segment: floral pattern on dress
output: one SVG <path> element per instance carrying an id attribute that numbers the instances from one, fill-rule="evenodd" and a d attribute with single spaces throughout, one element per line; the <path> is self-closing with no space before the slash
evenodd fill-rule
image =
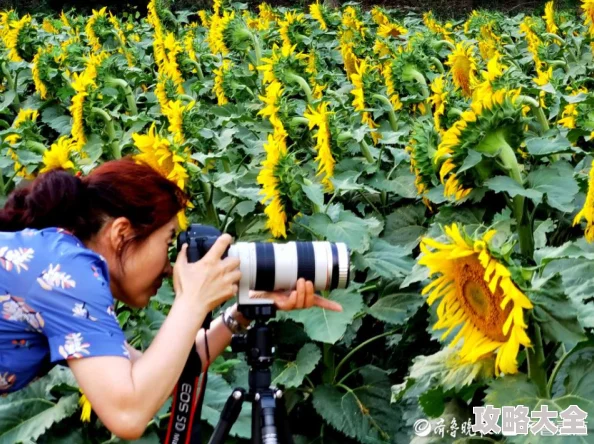
<path id="1" fill-rule="evenodd" d="M 112 316 L 116 321 L 118 320 L 117 316 L 115 312 L 114 306 L 113 304 L 107 307 L 107 311 L 108 315 Z"/>
<path id="2" fill-rule="evenodd" d="M 87 308 L 85 307 L 86 303 L 75 303 L 73 309 L 72 308 L 73 316 L 88 319 L 92 321 L 97 321 L 97 318 L 91 316 Z"/>
<path id="3" fill-rule="evenodd" d="M 60 345 L 58 350 L 61 356 L 65 359 L 75 359 L 82 358 L 85 354 L 88 355 L 91 353 L 87 350 L 90 346 L 90 343 L 83 343 L 84 338 L 81 333 L 71 333 L 65 336 L 65 341 L 64 345 Z"/>
<path id="4" fill-rule="evenodd" d="M 29 348 L 30 346 L 30 342 L 24 339 L 15 339 L 10 342 L 17 348 Z"/>
<path id="5" fill-rule="evenodd" d="M 6 372 L 4 373 L 0 373 L 0 391 L 5 391 L 9 389 L 13 386 L 16 381 L 16 376 L 17 375 Z"/>
<path id="6" fill-rule="evenodd" d="M 32 308 L 24 302 L 24 298 L 10 295 L 2 295 L 0 298 L 0 304 L 2 307 L 2 316 L 5 320 L 25 323 L 36 332 L 43 333 L 44 321 L 43 317 Z"/>
<path id="7" fill-rule="evenodd" d="M 76 282 L 67 273 L 60 271 L 60 264 L 55 264 L 57 265 L 50 264 L 48 269 L 44 270 L 41 276 L 37 278 L 38 282 L 43 289 L 50 291 L 55 287 L 60 287 L 63 289 L 72 288 L 76 287 Z"/>
<path id="8" fill-rule="evenodd" d="M 28 270 L 27 262 L 31 261 L 33 259 L 34 251 L 32 248 L 26 248 L 10 249 L 6 246 L 0 248 L 0 265 L 7 271 L 11 271 L 14 267 L 19 275 L 21 271 L 21 269 Z"/>
<path id="9" fill-rule="evenodd" d="M 123 345 L 122 343 L 123 355 L 129 359 L 130 359 L 130 353 L 125 343 Z"/>

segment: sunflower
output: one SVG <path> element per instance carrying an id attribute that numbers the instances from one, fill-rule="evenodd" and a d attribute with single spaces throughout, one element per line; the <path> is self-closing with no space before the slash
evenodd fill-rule
<path id="1" fill-rule="evenodd" d="M 45 84 L 41 78 L 40 67 L 40 61 L 43 54 L 46 50 L 40 46 L 37 51 L 37 52 L 33 59 L 33 65 L 31 70 L 36 92 L 40 94 L 41 99 L 45 100 L 48 95 L 48 90 Z M 51 51 L 52 48 L 50 44 L 48 51 Z"/>
<path id="2" fill-rule="evenodd" d="M 594 36 L 594 0 L 583 0 L 581 7 L 584 13 L 585 19 L 584 23 L 588 28 L 590 36 Z"/>
<path id="3" fill-rule="evenodd" d="M 303 27 L 305 23 L 305 17 L 303 13 L 291 12 L 286 12 L 283 19 L 278 22 L 279 30 L 280 35 L 284 46 L 292 46 L 296 45 L 296 41 L 293 35 L 299 31 Z"/>
<path id="4" fill-rule="evenodd" d="M 214 85 L 213 89 L 217 97 L 217 103 L 219 106 L 224 105 L 228 103 L 228 99 L 225 93 L 225 90 L 223 85 L 225 73 L 229 71 L 233 63 L 228 59 L 224 59 L 220 67 L 216 68 L 213 72 L 215 75 L 214 81 Z"/>
<path id="5" fill-rule="evenodd" d="M 173 134 L 174 142 L 181 145 L 185 142 L 185 136 L 182 128 L 183 124 L 184 114 L 189 111 L 194 107 L 195 103 L 194 101 L 184 105 L 180 99 L 175 101 L 170 101 L 166 107 L 162 109 L 163 114 L 167 117 L 169 124 L 168 130 Z"/>
<path id="6" fill-rule="evenodd" d="M 333 192 L 333 185 L 330 180 L 333 176 L 335 161 L 332 155 L 331 140 L 331 134 L 328 119 L 330 113 L 327 110 L 328 106 L 328 102 L 321 102 L 316 109 L 309 106 L 309 112 L 304 113 L 304 117 L 308 119 L 309 127 L 310 130 L 317 126 L 318 130 L 316 136 L 316 149 L 318 153 L 316 160 L 318 163 L 318 175 L 324 174 L 322 182 L 327 192 Z"/>
<path id="7" fill-rule="evenodd" d="M 104 7 L 98 11 L 92 9 L 92 15 L 89 19 L 85 28 L 85 32 L 89 41 L 92 50 L 96 52 L 101 51 L 102 45 L 95 31 L 94 27 L 96 23 L 100 20 L 107 20 L 106 7 Z"/>
<path id="8" fill-rule="evenodd" d="M 425 197 L 429 190 L 438 184 L 435 167 L 433 160 L 435 155 L 439 139 L 439 136 L 435 128 L 427 118 L 420 118 L 415 121 L 409 142 L 406 151 L 410 154 L 411 171 L 415 176 L 415 186 L 419 195 L 427 207 L 430 207 L 429 200 Z"/>
<path id="9" fill-rule="evenodd" d="M 435 157 L 435 163 L 442 162 L 440 169 L 440 179 L 444 186 L 444 195 L 459 200 L 463 199 L 471 192 L 475 180 L 481 181 L 485 173 L 495 168 L 500 168 L 504 174 L 509 174 L 515 180 L 521 182 L 515 153 L 521 142 L 524 132 L 524 126 L 521 107 L 515 104 L 520 90 L 509 90 L 501 89 L 480 101 L 471 103 L 471 109 L 463 112 L 461 118 L 452 125 L 443 135 Z M 477 152 L 489 155 L 472 169 L 464 169 L 459 172 L 471 149 Z M 504 168 L 499 167 L 497 162 L 490 161 L 491 156 L 497 156 Z"/>
<path id="10" fill-rule="evenodd" d="M 421 242 L 421 250 L 424 254 L 417 262 L 429 268 L 430 277 L 439 272 L 439 277 L 433 280 L 422 291 L 423 296 L 428 294 L 427 304 L 431 305 L 438 299 L 442 299 L 437 309 L 438 320 L 433 329 L 447 329 L 441 338 L 445 340 L 454 329 L 460 328 L 450 343 L 454 347 L 461 339 L 465 340 L 459 352 L 461 359 L 465 362 L 476 362 L 487 354 L 496 354 L 495 375 L 517 373 L 517 357 L 521 344 L 528 348 L 532 345 L 526 333 L 527 326 L 524 320 L 524 309 L 531 309 L 533 305 L 512 280 L 510 270 L 499 260 L 493 257 L 488 244 L 496 232 L 492 229 L 479 238 L 469 238 L 455 223 L 444 228 L 449 242 L 443 243 L 430 238 L 423 238 Z"/>
<path id="11" fill-rule="evenodd" d="M 456 87 L 462 90 L 464 94 L 468 97 L 471 95 L 471 85 L 475 78 L 477 69 L 476 64 L 476 60 L 473 54 L 473 45 L 465 41 L 457 44 L 455 49 L 448 57 L 446 65 L 450 66 L 450 72 L 453 78 L 454 83 Z"/>
<path id="12" fill-rule="evenodd" d="M 320 5 L 319 1 L 316 1 L 316 3 L 310 4 L 309 8 L 310 14 L 314 20 L 315 20 L 319 23 L 321 31 L 322 30 L 327 30 L 328 28 L 327 24 L 324 18 L 323 9 L 323 5 Z"/>
<path id="13" fill-rule="evenodd" d="M 590 242 L 594 241 L 594 161 L 592 161 L 589 177 L 588 190 L 586 200 L 583 207 L 574 218 L 573 223 L 574 226 L 580 223 L 582 219 L 586 219 L 587 226 L 586 224 L 585 236 L 587 241 Z"/>
<path id="14" fill-rule="evenodd" d="M 282 237 L 286 238 L 286 228 L 287 216 L 281 199 L 281 195 L 279 189 L 279 180 L 276 174 L 276 170 L 281 161 L 287 154 L 286 146 L 284 140 L 281 141 L 275 133 L 268 135 L 267 143 L 263 144 L 267 155 L 266 158 L 262 163 L 263 167 L 258 175 L 257 182 L 263 186 L 260 194 L 264 194 L 263 203 L 267 203 L 265 211 L 267 218 L 267 227 L 272 233 L 274 237 Z"/>
<path id="15" fill-rule="evenodd" d="M 550 1 L 545 4 L 545 15 L 541 18 L 544 18 L 546 23 L 546 29 L 548 33 L 557 34 L 558 28 L 555 23 L 554 10 L 554 4 L 553 0 Z"/>
<path id="16" fill-rule="evenodd" d="M 84 393 L 80 390 L 81 395 L 79 399 L 79 405 L 82 409 L 80 418 L 81 422 L 89 422 L 90 420 L 91 415 L 92 407 L 90 402 Z"/>
<path id="17" fill-rule="evenodd" d="M 357 66 L 356 73 L 350 77 L 354 87 L 351 93 L 355 96 L 352 103 L 356 111 L 362 111 L 362 123 L 368 125 L 373 131 L 380 126 L 374 122 L 369 111 L 366 111 L 365 94 L 366 85 L 368 85 L 371 81 L 370 79 L 375 69 L 367 64 L 366 60 L 361 60 Z M 370 134 L 375 145 L 377 144 L 381 137 L 380 133 L 374 131 Z"/>
<path id="18" fill-rule="evenodd" d="M 57 168 L 70 169 L 74 169 L 74 164 L 70 159 L 70 155 L 75 147 L 74 141 L 66 136 L 62 136 L 47 150 L 43 153 L 43 161 L 44 167 L 39 171 L 42 173 Z"/>
<path id="19" fill-rule="evenodd" d="M 132 137 L 136 146 L 140 151 L 140 154 L 135 155 L 134 158 L 149 165 L 163 176 L 175 183 L 183 190 L 187 182 L 189 176 L 183 164 L 186 160 L 172 150 L 170 142 L 165 138 L 160 137 L 156 132 L 154 121 L 149 130 L 148 134 L 142 135 L 135 132 Z"/>
<path id="20" fill-rule="evenodd" d="M 441 76 L 436 77 L 431 84 L 431 90 L 434 94 L 429 98 L 429 102 L 434 106 L 434 123 L 435 127 L 438 132 L 443 133 L 444 131 L 441 127 L 441 118 L 445 113 L 445 106 L 447 102 L 447 97 L 448 93 L 445 89 L 444 80 L 444 75 L 439 75 Z"/>
<path id="21" fill-rule="evenodd" d="M 4 42 L 9 51 L 8 57 L 10 61 L 16 62 L 20 62 L 24 61 L 19 52 L 19 37 L 22 30 L 28 25 L 30 25 L 32 18 L 29 14 L 27 14 L 17 21 L 13 21 L 9 23 L 9 30 L 5 33 L 4 38 Z"/>

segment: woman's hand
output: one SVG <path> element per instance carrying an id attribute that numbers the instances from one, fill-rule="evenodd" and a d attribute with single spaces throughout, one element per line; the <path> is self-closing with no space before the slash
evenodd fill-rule
<path id="1" fill-rule="evenodd" d="M 238 283 L 241 278 L 239 267 L 240 262 L 238 258 L 230 257 L 221 260 L 222 256 L 232 242 L 232 237 L 228 234 L 222 234 L 202 259 L 194 263 L 189 263 L 187 259 L 187 243 L 182 246 L 173 269 L 173 282 L 176 298 L 188 300 L 191 304 L 204 309 L 209 312 L 235 295 L 238 290 Z"/>
<path id="2" fill-rule="evenodd" d="M 314 293 L 314 287 L 313 283 L 302 278 L 297 281 L 296 289 L 292 291 L 282 292 L 260 292 L 250 291 L 250 297 L 259 298 L 273 299 L 278 310 L 288 311 L 298 309 L 310 308 L 314 306 L 333 311 L 341 312 L 343 310 L 341 304 L 322 297 Z"/>

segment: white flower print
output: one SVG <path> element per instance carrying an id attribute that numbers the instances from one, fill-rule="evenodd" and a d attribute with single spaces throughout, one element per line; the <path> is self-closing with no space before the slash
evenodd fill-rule
<path id="1" fill-rule="evenodd" d="M 55 265 L 50 264 L 48 269 L 43 271 L 42 275 L 36 279 L 41 287 L 49 291 L 53 290 L 54 287 L 60 287 L 64 289 L 69 288 L 73 288 L 76 286 L 76 282 L 72 279 L 70 275 L 60 271 L 60 264 Z"/>
<path id="2" fill-rule="evenodd" d="M 85 303 L 75 303 L 73 308 L 72 311 L 73 312 L 73 316 L 88 319 L 92 321 L 96 321 L 97 319 L 89 314 L 89 312 L 85 307 Z"/>
<path id="3" fill-rule="evenodd" d="M 112 316 L 116 321 L 118 320 L 114 309 L 114 305 L 111 305 L 107 307 L 107 311 L 108 315 Z"/>
<path id="4" fill-rule="evenodd" d="M 127 348 L 125 342 L 123 345 L 122 343 L 123 354 L 125 357 L 130 358 L 130 354 L 128 349 Z"/>
<path id="5" fill-rule="evenodd" d="M 33 259 L 34 251 L 32 248 L 21 248 L 9 250 L 7 246 L 3 246 L 5 247 L 0 247 L 0 264 L 5 270 L 10 271 L 14 268 L 16 268 L 16 272 L 20 274 L 21 269 L 28 270 L 28 267 L 26 263 Z"/>
<path id="6" fill-rule="evenodd" d="M 66 359 L 81 358 L 84 354 L 88 355 L 90 352 L 86 349 L 91 346 L 90 343 L 83 343 L 84 338 L 83 338 L 81 333 L 71 333 L 65 336 L 65 344 L 59 347 L 59 353 Z"/>
<path id="7" fill-rule="evenodd" d="M 16 381 L 16 375 L 7 373 L 6 371 L 5 373 L 0 373 L 0 391 L 4 391 L 9 389 L 13 386 Z"/>
<path id="8" fill-rule="evenodd" d="M 1 296 L 0 297 L 0 304 L 2 307 L 2 315 L 4 319 L 10 321 L 23 322 L 29 325 L 33 330 L 41 333 L 44 326 L 44 321 L 42 316 L 25 303 L 23 298 L 6 294 Z"/>

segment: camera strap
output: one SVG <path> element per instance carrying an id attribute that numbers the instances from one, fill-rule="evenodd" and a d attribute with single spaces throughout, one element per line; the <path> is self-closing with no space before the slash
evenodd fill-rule
<path id="1" fill-rule="evenodd" d="M 174 390 L 169 424 L 164 444 L 197 444 L 201 442 L 200 431 L 199 425 L 208 371 L 205 371 L 202 375 L 202 362 L 195 346 L 193 346 L 177 384 Z M 204 323 L 205 330 L 209 329 L 211 317 L 210 313 Z M 207 356 L 210 356 L 207 349 Z"/>

